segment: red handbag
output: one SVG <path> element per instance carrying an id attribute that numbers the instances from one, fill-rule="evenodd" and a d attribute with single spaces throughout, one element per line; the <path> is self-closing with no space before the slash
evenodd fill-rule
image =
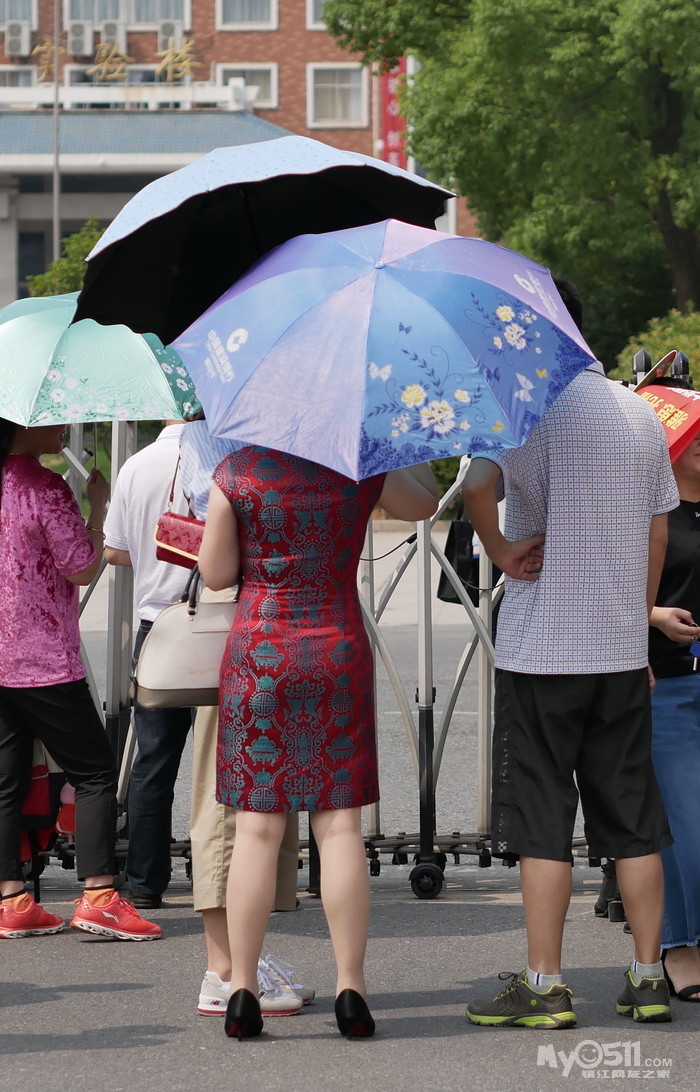
<path id="1" fill-rule="evenodd" d="M 154 533 L 157 559 L 191 569 L 197 562 L 205 523 L 193 517 L 172 513 L 172 506 L 179 463 L 178 459 L 169 497 L 167 510 L 159 517 Z"/>
<path id="2" fill-rule="evenodd" d="M 177 514 L 168 510 L 159 517 L 154 534 L 154 540 L 156 544 L 156 557 L 161 560 L 190 569 L 197 563 L 204 527 L 204 522 L 191 517 Z"/>

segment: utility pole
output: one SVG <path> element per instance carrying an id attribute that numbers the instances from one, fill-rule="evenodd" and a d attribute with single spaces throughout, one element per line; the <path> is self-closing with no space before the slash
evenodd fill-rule
<path id="1" fill-rule="evenodd" d="M 52 208 L 52 249 L 53 261 L 57 261 L 61 255 L 60 202 L 60 135 L 59 112 L 59 51 L 60 21 L 60 0 L 53 0 L 53 62 L 54 88 L 53 111 L 53 153 Z"/>

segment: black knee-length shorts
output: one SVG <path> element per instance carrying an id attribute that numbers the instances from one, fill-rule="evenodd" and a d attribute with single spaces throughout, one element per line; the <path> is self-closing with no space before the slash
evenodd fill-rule
<path id="1" fill-rule="evenodd" d="M 493 856 L 514 860 L 522 856 L 572 862 L 572 842 L 579 795 L 584 818 L 584 832 L 591 856 L 624 858 L 652 854 L 673 842 L 651 761 L 651 712 L 647 669 L 607 674 L 573 675 L 533 675 L 496 669 L 492 781 L 491 834 Z"/>

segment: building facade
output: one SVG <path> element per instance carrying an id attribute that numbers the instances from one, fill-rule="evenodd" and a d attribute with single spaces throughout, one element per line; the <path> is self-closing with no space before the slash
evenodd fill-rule
<path id="1" fill-rule="evenodd" d="M 269 139 L 292 131 L 337 146 L 403 163 L 402 133 L 389 114 L 397 105 L 387 94 L 387 78 L 380 78 L 335 44 L 322 22 L 323 0 L 0 0 L 0 306 L 27 292 L 26 275 L 41 272 L 53 258 L 59 236 L 76 230 L 91 216 L 107 224 L 135 192 L 158 175 L 182 166 L 216 146 Z M 442 226 L 471 235 L 474 227 L 466 211 L 454 208 Z"/>

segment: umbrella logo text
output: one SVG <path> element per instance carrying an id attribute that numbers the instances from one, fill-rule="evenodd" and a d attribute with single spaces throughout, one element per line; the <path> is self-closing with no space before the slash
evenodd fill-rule
<path id="1" fill-rule="evenodd" d="M 225 347 L 215 330 L 209 330 L 206 340 L 207 355 L 204 362 L 208 372 L 211 377 L 217 376 L 222 383 L 234 381 L 235 375 Z"/>
<path id="2" fill-rule="evenodd" d="M 235 352 L 239 350 L 243 344 L 245 344 L 248 339 L 248 331 L 243 328 L 238 328 L 231 333 L 228 338 L 226 344 L 226 349 L 230 352 Z"/>

